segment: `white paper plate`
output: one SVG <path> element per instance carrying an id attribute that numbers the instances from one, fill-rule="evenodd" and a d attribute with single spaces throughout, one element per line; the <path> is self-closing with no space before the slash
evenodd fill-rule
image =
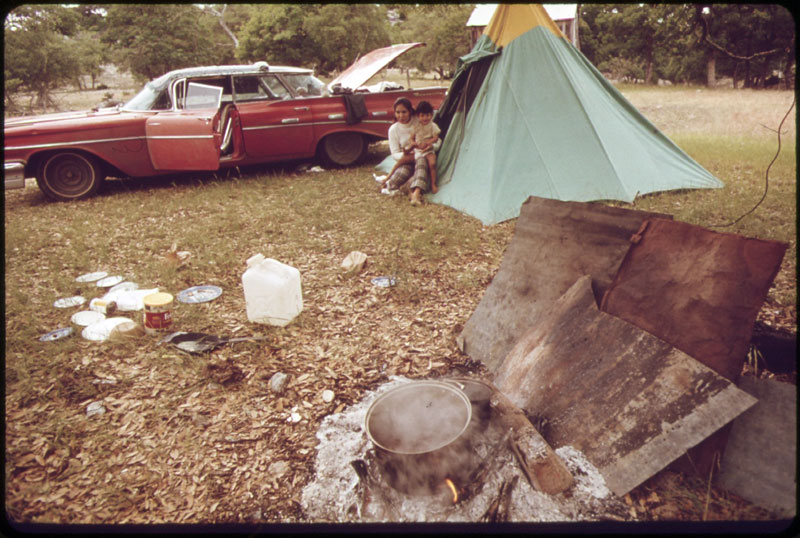
<path id="1" fill-rule="evenodd" d="M 77 277 L 75 280 L 78 282 L 93 282 L 99 280 L 108 276 L 108 273 L 104 271 L 95 272 L 87 273 Z"/>
<path id="2" fill-rule="evenodd" d="M 117 291 L 128 291 L 137 290 L 139 287 L 137 283 L 125 281 L 111 287 L 108 291 L 109 293 Z"/>
<path id="3" fill-rule="evenodd" d="M 121 317 L 111 317 L 87 326 L 82 330 L 81 335 L 85 339 L 93 341 L 103 341 L 107 340 L 112 330 L 119 325 L 131 321 L 129 318 Z"/>
<path id="4" fill-rule="evenodd" d="M 74 324 L 85 327 L 106 319 L 103 313 L 91 310 L 84 310 L 76 313 L 72 315 L 71 320 Z"/>
<path id="5" fill-rule="evenodd" d="M 67 327 L 65 328 L 61 328 L 47 333 L 38 338 L 39 340 L 44 342 L 57 340 L 71 335 L 73 332 L 73 327 Z"/>
<path id="6" fill-rule="evenodd" d="M 54 302 L 54 306 L 58 308 L 69 308 L 81 305 L 87 302 L 85 298 L 81 296 L 73 296 L 71 297 L 63 298 L 59 299 Z"/>
<path id="7" fill-rule="evenodd" d="M 108 276 L 97 281 L 95 286 L 102 287 L 111 287 L 122 282 L 125 278 L 121 276 Z"/>
<path id="8" fill-rule="evenodd" d="M 220 287 L 212 285 L 202 285 L 189 288 L 182 291 L 177 294 L 177 300 L 183 303 L 193 304 L 206 302 L 214 300 L 221 295 L 222 291 Z"/>

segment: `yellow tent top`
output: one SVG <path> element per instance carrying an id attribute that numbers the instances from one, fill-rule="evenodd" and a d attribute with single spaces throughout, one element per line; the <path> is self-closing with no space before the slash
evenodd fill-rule
<path id="1" fill-rule="evenodd" d="M 517 37 L 538 26 L 544 27 L 558 37 L 566 38 L 558 27 L 549 16 L 541 4 L 499 4 L 484 32 L 497 47 L 505 47 Z"/>

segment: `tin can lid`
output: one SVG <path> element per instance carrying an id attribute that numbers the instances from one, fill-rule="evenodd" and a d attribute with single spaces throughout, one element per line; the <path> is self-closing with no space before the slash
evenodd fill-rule
<path id="1" fill-rule="evenodd" d="M 173 301 L 173 297 L 171 294 L 164 292 L 159 292 L 152 294 L 148 295 L 143 298 L 143 303 L 147 306 L 163 306 L 168 304 Z"/>

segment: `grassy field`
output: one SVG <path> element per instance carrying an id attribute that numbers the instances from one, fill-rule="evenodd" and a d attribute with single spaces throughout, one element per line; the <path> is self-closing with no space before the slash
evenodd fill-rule
<path id="1" fill-rule="evenodd" d="M 13 521 L 56 523 L 144 523 L 303 522 L 300 491 L 313 478 L 317 428 L 324 417 L 354 403 L 394 374 L 423 379 L 456 371 L 481 372 L 483 368 L 458 351 L 454 341 L 494 275 L 514 231 L 514 220 L 490 227 L 452 209 L 435 205 L 412 207 L 401 197 L 383 197 L 376 190 L 371 168 L 387 153 L 386 144 L 377 144 L 358 168 L 309 172 L 290 165 L 259 168 L 221 177 L 211 174 L 110 182 L 99 196 L 75 203 L 49 203 L 34 185 L 5 194 L 6 510 Z M 790 247 L 760 318 L 794 330 L 796 323 L 796 170 L 794 110 L 781 131 L 781 153 L 769 171 L 767 196 L 754 212 L 732 226 L 726 226 L 756 205 L 766 188 L 765 171 L 778 150 L 777 127 L 793 100 L 791 92 L 628 87 L 621 90 L 652 121 L 725 184 L 724 189 L 662 193 L 637 199 L 635 208 L 673 214 L 677 219 L 731 233 L 789 242 Z M 192 285 L 220 285 L 224 294 L 210 303 L 174 306 L 175 330 L 206 332 L 221 336 L 265 336 L 267 342 L 230 344 L 204 356 L 187 355 L 150 337 L 115 343 L 94 343 L 78 337 L 39 343 L 38 336 L 69 324 L 72 311 L 53 308 L 54 300 L 80 293 L 88 299 L 102 294 L 95 287 L 74 281 L 80 274 L 101 270 L 174 294 Z M 766 519 L 770 514 L 700 481 L 662 472 L 630 494 L 632 510 L 639 520 Z M 241 281 L 246 259 L 259 252 L 300 269 L 305 310 L 285 329 L 248 323 Z M 354 249 L 368 254 L 366 269 L 355 275 L 342 273 L 341 260 Z M 276 371 L 290 375 L 283 394 L 269 391 L 269 380 Z M 372 277 L 393 274 L 398 284 L 391 288 L 374 287 Z M 87 417 L 87 405 L 101 401 L 106 413 Z M 175 249 L 191 253 L 186 262 L 176 263 L 169 253 Z M 96 100 L 97 95 L 65 96 L 61 103 Z M 336 394 L 330 403 L 320 397 L 326 388 Z M 287 421 L 294 412 L 301 421 Z"/>

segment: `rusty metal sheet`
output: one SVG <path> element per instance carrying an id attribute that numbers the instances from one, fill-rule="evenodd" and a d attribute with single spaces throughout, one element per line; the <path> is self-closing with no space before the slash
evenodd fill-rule
<path id="1" fill-rule="evenodd" d="M 797 478 L 797 387 L 793 384 L 780 382 L 774 379 L 763 379 L 747 376 L 740 379 L 739 387 L 758 399 L 758 403 L 733 421 L 730 437 L 726 447 L 717 481 L 725 488 L 752 502 L 777 513 L 780 517 L 794 518 L 796 514 Z"/>
<path id="2" fill-rule="evenodd" d="M 695 358 L 730 380 L 736 381 L 741 372 L 752 335 L 753 325 L 770 286 L 779 268 L 788 244 L 716 232 L 687 223 L 655 218 L 644 223 L 602 300 L 601 309 L 642 328 Z"/>
<path id="3" fill-rule="evenodd" d="M 588 274 L 579 279 L 552 307 L 547 317 L 531 327 L 518 341 L 498 370 L 494 383 L 518 407 L 547 421 L 542 433 L 552 447 L 572 446 L 578 449 L 598 468 L 610 490 L 622 496 L 661 470 L 692 447 L 756 403 L 755 399 L 709 368 L 663 341 L 635 326 L 598 310 Z"/>
<path id="4" fill-rule="evenodd" d="M 598 301 L 610 283 L 630 245 L 628 238 L 637 231 L 644 220 L 657 216 L 666 218 L 670 216 L 612 207 L 596 203 L 565 202 L 531 196 L 522 206 L 513 238 L 509 244 L 497 273 L 457 340 L 460 348 L 473 359 L 482 361 L 491 370 L 496 370 L 518 337 L 542 316 L 547 314 L 553 303 L 582 275 L 591 275 Z"/>

